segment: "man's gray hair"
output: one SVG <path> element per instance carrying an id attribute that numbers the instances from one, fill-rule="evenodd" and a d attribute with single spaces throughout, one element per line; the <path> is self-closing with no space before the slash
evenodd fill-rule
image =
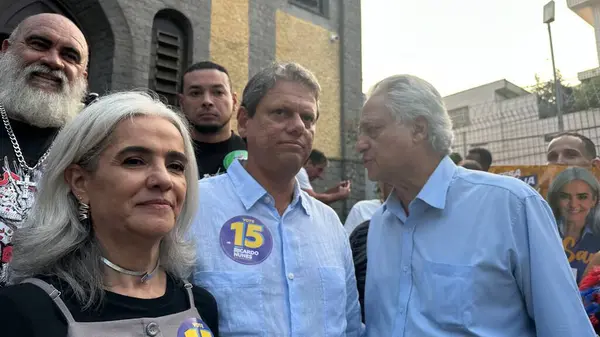
<path id="1" fill-rule="evenodd" d="M 431 84 L 424 80 L 415 76 L 409 75 L 396 75 L 387 78 L 375 84 L 369 93 L 368 98 L 381 95 L 385 98 L 386 106 L 390 111 L 395 119 L 404 124 L 409 125 L 419 117 L 423 118 L 427 121 L 428 127 L 428 140 L 433 150 L 443 155 L 447 155 L 451 153 L 451 147 L 454 137 L 452 129 L 452 121 L 444 105 L 442 97 L 439 93 Z"/>
<path id="2" fill-rule="evenodd" d="M 123 92 L 105 96 L 87 107 L 59 133 L 49 154 L 39 186 L 39 193 L 23 230 L 16 231 L 14 238 L 13 281 L 19 282 L 26 278 L 41 275 L 56 276 L 68 282 L 78 299 L 88 307 L 101 302 L 104 294 L 103 266 L 100 261 L 102 254 L 99 244 L 93 234 L 93 230 L 78 220 L 78 201 L 71 191 L 64 177 L 65 170 L 72 164 L 78 164 L 90 172 L 97 169 L 100 155 L 114 139 L 112 135 L 121 121 L 139 116 L 159 116 L 169 121 L 178 129 L 183 138 L 185 154 L 189 161 L 185 171 L 187 186 L 185 199 L 174 229 L 160 243 L 160 266 L 174 276 L 183 280 L 189 277 L 195 263 L 195 246 L 187 234 L 198 204 L 198 172 L 192 143 L 187 124 L 183 118 L 151 95 L 140 92 Z"/>
<path id="3" fill-rule="evenodd" d="M 578 180 L 585 182 L 589 186 L 592 193 L 592 197 L 596 199 L 596 204 L 590 211 L 586 219 L 586 226 L 588 226 L 594 235 L 600 235 L 600 207 L 598 207 L 600 192 L 600 184 L 596 178 L 588 169 L 579 167 L 569 167 L 564 170 L 554 178 L 549 187 L 547 194 L 547 199 L 550 206 L 559 226 L 559 232 L 564 236 L 565 225 L 561 219 L 562 215 L 560 210 L 559 201 L 561 191 L 564 186 L 573 181 Z"/>
<path id="4" fill-rule="evenodd" d="M 253 117 L 256 112 L 256 108 L 267 92 L 273 88 L 279 80 L 294 82 L 300 83 L 310 89 L 314 94 L 317 105 L 317 117 L 318 115 L 319 100 L 321 88 L 314 74 L 299 64 L 295 63 L 276 63 L 261 70 L 250 79 L 244 89 L 241 105 L 247 110 L 249 116 Z"/>
<path id="5" fill-rule="evenodd" d="M 19 23 L 16 27 L 11 33 L 7 39 L 8 40 L 10 44 L 14 44 L 21 33 L 22 27 L 22 23 Z"/>

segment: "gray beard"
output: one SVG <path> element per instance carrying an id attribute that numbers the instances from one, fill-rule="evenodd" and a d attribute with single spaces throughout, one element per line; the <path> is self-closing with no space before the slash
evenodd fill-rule
<path id="1" fill-rule="evenodd" d="M 11 52 L 0 53 L 0 102 L 7 111 L 10 118 L 16 119 L 37 127 L 44 128 L 52 127 L 57 128 L 62 127 L 79 113 L 83 107 L 82 100 L 87 90 L 87 81 L 83 76 L 70 85 L 63 71 L 53 71 L 41 64 L 37 63 L 24 67 L 21 60 Z M 30 86 L 28 80 L 33 72 L 49 72 L 62 79 L 62 88 L 57 92 L 49 92 Z"/>

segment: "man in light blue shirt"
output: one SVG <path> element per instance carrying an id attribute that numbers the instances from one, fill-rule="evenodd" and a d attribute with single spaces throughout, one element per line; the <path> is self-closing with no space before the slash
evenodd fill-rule
<path id="1" fill-rule="evenodd" d="M 209 289 L 219 304 L 220 336 L 335 337 L 359 337 L 363 332 L 351 251 L 347 237 L 337 215 L 331 208 L 311 197 L 299 187 L 295 177 L 310 153 L 318 115 L 319 85 L 311 73 L 297 64 L 290 63 L 271 66 L 261 71 L 250 80 L 244 91 L 238 118 L 239 135 L 245 137 L 248 145 L 248 161 L 233 161 L 225 175 L 202 180 L 200 184 L 200 204 L 197 218 L 193 226 L 193 232 L 198 241 L 198 266 L 194 276 L 194 282 Z"/>
<path id="2" fill-rule="evenodd" d="M 371 337 L 437 336 L 528 337 L 595 336 L 584 309 L 558 234 L 551 210 L 539 194 L 518 179 L 457 167 L 448 156 L 453 137 L 451 120 L 436 89 L 421 79 L 406 75 L 389 77 L 375 85 L 363 109 L 357 148 L 362 154 L 370 179 L 384 181 L 395 189 L 371 219 L 367 248 L 368 261 L 365 300 L 367 335 Z"/>

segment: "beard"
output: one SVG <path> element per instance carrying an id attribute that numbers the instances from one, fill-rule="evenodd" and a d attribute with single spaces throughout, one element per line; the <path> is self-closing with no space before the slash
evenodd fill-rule
<path id="1" fill-rule="evenodd" d="M 9 51 L 0 54 L 0 102 L 7 111 L 10 118 L 22 121 L 34 126 L 42 128 L 55 128 L 62 127 L 79 113 L 83 107 L 82 99 L 87 91 L 87 82 L 83 75 L 70 84 L 63 70 L 53 70 L 39 62 L 25 66 L 18 56 Z M 28 81 L 34 73 L 42 73 L 51 75 L 62 80 L 58 92 L 50 92 L 31 86 Z"/>
<path id="2" fill-rule="evenodd" d="M 210 135 L 215 134 L 222 130 L 230 121 L 231 117 L 223 123 L 219 124 L 198 124 L 191 121 L 190 122 L 196 131 L 201 134 L 206 135 Z"/>
<path id="3" fill-rule="evenodd" d="M 225 125 L 223 124 L 218 125 L 218 124 L 209 125 L 205 125 L 193 124 L 194 128 L 198 133 L 203 134 L 215 134 L 222 130 Z"/>

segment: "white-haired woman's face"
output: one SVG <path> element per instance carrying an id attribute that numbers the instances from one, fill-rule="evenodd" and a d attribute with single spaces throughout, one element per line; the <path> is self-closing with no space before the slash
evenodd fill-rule
<path id="1" fill-rule="evenodd" d="M 83 171 L 82 177 L 70 185 L 76 185 L 74 192 L 90 205 L 92 221 L 96 235 L 100 239 L 111 237 L 127 238 L 128 242 L 134 239 L 160 239 L 173 229 L 184 202 L 187 183 L 184 173 L 187 163 L 182 135 L 170 121 L 160 117 L 140 116 L 120 122 L 111 138 L 110 144 L 100 155 L 96 169 L 92 172 Z"/>
<path id="2" fill-rule="evenodd" d="M 584 221 L 590 212 L 591 209 L 596 205 L 597 201 L 592 192 L 592 190 L 588 184 L 581 180 L 573 180 L 563 186 L 559 193 L 559 206 L 562 217 L 567 221 L 572 221 L 579 222 Z"/>

